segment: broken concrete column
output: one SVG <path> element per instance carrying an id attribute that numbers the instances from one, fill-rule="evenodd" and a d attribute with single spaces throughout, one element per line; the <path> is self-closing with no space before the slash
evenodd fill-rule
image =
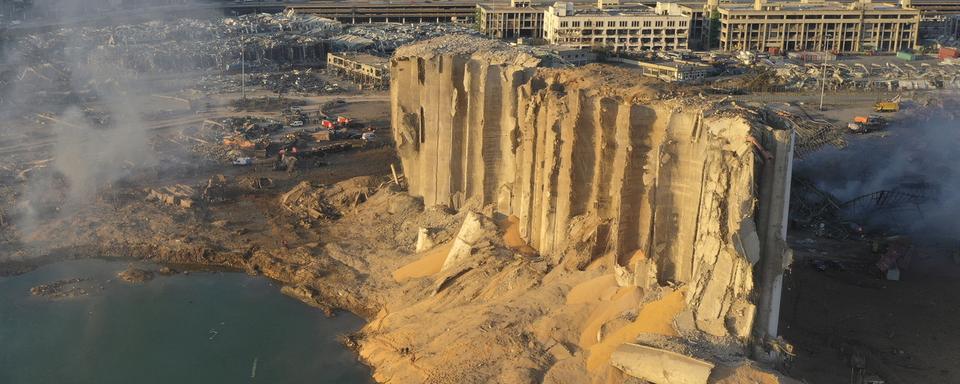
<path id="1" fill-rule="evenodd" d="M 618 347 L 611 357 L 611 364 L 630 376 L 656 384 L 706 384 L 714 365 L 714 364 L 670 351 L 634 344 L 627 343 Z"/>
<path id="2" fill-rule="evenodd" d="M 763 144 L 768 148 L 774 149 L 774 157 L 764 163 L 761 173 L 765 183 L 761 184 L 758 198 L 760 202 L 757 225 L 762 252 L 759 275 L 760 286 L 759 299 L 757 305 L 754 332 L 755 339 L 759 341 L 758 346 L 753 352 L 756 359 L 768 359 L 773 360 L 779 358 L 758 347 L 765 344 L 763 340 L 774 339 L 778 336 L 778 329 L 784 269 L 789 265 L 792 253 L 786 245 L 786 235 L 788 220 L 794 139 L 793 131 L 772 131 L 763 137 Z"/>
<path id="3" fill-rule="evenodd" d="M 434 247 L 435 245 L 434 241 L 431 239 L 430 232 L 428 228 L 420 227 L 418 233 L 416 244 L 415 251 L 419 253 L 430 249 Z"/>
<path id="4" fill-rule="evenodd" d="M 497 227 L 490 219 L 474 212 L 469 212 L 466 216 L 462 225 L 445 260 L 441 271 L 445 271 L 469 259 L 473 253 L 474 248 L 497 233 Z"/>

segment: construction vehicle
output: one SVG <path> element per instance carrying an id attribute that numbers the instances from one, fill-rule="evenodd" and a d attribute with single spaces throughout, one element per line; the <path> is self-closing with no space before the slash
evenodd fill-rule
<path id="1" fill-rule="evenodd" d="M 882 129 L 886 122 L 886 121 L 883 117 L 876 115 L 871 115 L 867 116 L 856 116 L 853 122 L 848 124 L 848 129 L 855 133 L 867 133 Z"/>
<path id="2" fill-rule="evenodd" d="M 875 103 L 874 108 L 875 112 L 898 112 L 900 108 L 899 102 L 891 101 L 886 102 L 879 102 Z"/>
<path id="3" fill-rule="evenodd" d="M 899 112 L 900 106 L 901 97 L 898 95 L 892 99 L 885 101 L 879 101 L 875 103 L 874 108 L 875 112 Z"/>

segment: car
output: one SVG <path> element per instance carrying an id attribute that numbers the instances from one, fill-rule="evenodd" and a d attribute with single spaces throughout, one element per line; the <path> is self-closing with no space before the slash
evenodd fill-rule
<path id="1" fill-rule="evenodd" d="M 300 127 L 304 125 L 304 122 L 299 120 L 298 120 L 291 122 L 290 126 L 295 127 Z"/>

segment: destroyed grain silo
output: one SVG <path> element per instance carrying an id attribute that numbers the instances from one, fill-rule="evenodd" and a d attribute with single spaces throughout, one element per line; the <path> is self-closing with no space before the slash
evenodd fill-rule
<path id="1" fill-rule="evenodd" d="M 443 205 L 452 207 L 481 206 L 493 214 L 516 218 L 520 236 L 543 256 L 571 270 L 583 270 L 596 263 L 610 264 L 620 287 L 636 286 L 646 293 L 668 285 L 684 292 L 684 308 L 676 320 L 692 339 L 707 335 L 737 340 L 743 346 L 752 339 L 756 358 L 775 356 L 764 341 L 776 339 L 782 271 L 790 262 L 785 240 L 790 168 L 793 156 L 793 133 L 757 112 L 696 97 L 669 97 L 658 83 L 632 75 L 628 69 L 599 65 L 573 69 L 540 68 L 540 59 L 530 51 L 493 42 L 453 35 L 399 49 L 391 62 L 391 85 L 394 134 L 411 194 L 422 197 L 426 206 Z"/>

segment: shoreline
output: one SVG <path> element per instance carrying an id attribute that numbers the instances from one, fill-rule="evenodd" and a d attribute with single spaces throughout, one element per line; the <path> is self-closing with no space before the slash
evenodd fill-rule
<path id="1" fill-rule="evenodd" d="M 362 325 L 357 331 L 335 335 L 335 341 L 355 356 L 356 362 L 368 368 L 372 373 L 377 368 L 361 357 L 360 352 L 359 338 L 363 328 L 371 322 L 372 317 L 352 310 L 342 306 L 330 306 L 320 307 L 304 300 L 303 298 L 283 292 L 286 287 L 290 287 L 289 282 L 282 281 L 262 273 L 257 273 L 250 270 L 228 265 L 212 263 L 188 263 L 163 261 L 152 258 L 139 258 L 123 256 L 85 255 L 76 254 L 72 256 L 55 256 L 49 255 L 29 261 L 0 261 L 0 278 L 16 277 L 33 272 L 42 267 L 64 262 L 88 260 L 98 260 L 108 262 L 145 262 L 160 267 L 164 266 L 174 268 L 178 274 L 201 272 L 214 273 L 242 273 L 252 277 L 264 278 L 277 284 L 277 293 L 294 298 L 302 304 L 322 310 L 327 319 L 337 316 L 337 312 L 347 312 L 362 320 Z M 330 295 L 324 297 L 337 297 Z M 373 374 L 369 376 L 373 380 Z"/>
<path id="2" fill-rule="evenodd" d="M 173 267 L 180 272 L 229 272 L 242 273 L 252 276 L 264 277 L 279 284 L 281 288 L 287 286 L 303 286 L 291 280 L 280 279 L 281 273 L 266 273 L 258 267 L 245 264 L 246 260 L 235 260 L 236 253 L 227 252 L 216 254 L 212 254 L 202 250 L 199 254 L 203 257 L 223 258 L 232 262 L 201 261 L 199 260 L 187 262 L 167 259 L 168 255 L 176 255 L 181 258 L 184 254 L 196 254 L 195 250 L 165 250 L 157 256 L 135 257 L 113 252 L 99 252 L 95 255 L 76 253 L 72 255 L 47 255 L 28 261 L 0 261 L 0 277 L 12 277 L 29 273 L 41 267 L 61 262 L 77 260 L 130 261 L 148 262 L 161 266 Z M 333 310 L 347 311 L 369 322 L 376 314 L 379 308 L 357 307 L 354 300 L 348 300 L 344 301 L 333 299 L 340 296 L 322 292 L 318 288 L 316 291 L 324 298 L 330 299 L 328 307 Z M 298 297 L 292 296 L 307 305 L 315 306 Z M 120 254 L 120 256 L 104 256 L 109 254 Z"/>

